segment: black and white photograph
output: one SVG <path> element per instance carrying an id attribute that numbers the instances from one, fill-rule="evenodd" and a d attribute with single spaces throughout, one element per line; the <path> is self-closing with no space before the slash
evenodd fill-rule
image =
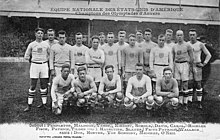
<path id="1" fill-rule="evenodd" d="M 220 79 L 220 0 L 111 0 L 0 0 L 0 129 L 0 140 L 24 139 L 37 140 L 69 140 L 76 139 L 87 140 L 98 139 L 102 140 L 123 139 L 160 139 L 207 140 L 220 140 Z"/>

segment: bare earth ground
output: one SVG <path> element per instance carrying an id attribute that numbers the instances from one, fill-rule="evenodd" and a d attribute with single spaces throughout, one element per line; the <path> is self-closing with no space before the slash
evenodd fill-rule
<path id="1" fill-rule="evenodd" d="M 140 110 L 136 112 L 132 112 L 123 108 L 122 107 L 118 109 L 108 108 L 104 110 L 100 109 L 94 110 L 91 115 L 85 114 L 81 114 L 74 108 L 64 111 L 61 116 L 56 116 L 49 111 L 40 109 L 35 107 L 41 103 L 39 92 L 38 93 L 34 100 L 33 109 L 29 112 L 25 113 L 23 111 L 26 106 L 27 98 L 26 99 L 29 86 L 29 63 L 0 63 L 0 123 L 10 123 L 21 122 L 25 123 L 36 122 L 43 122 L 47 123 L 58 122 L 68 122 L 101 123 L 138 123 L 142 122 L 146 123 L 151 122 L 181 122 L 206 123 L 220 123 L 220 97 L 218 97 L 220 84 L 219 80 L 209 80 L 208 83 L 211 86 L 207 88 L 209 92 L 205 97 L 205 99 L 203 103 L 204 109 L 200 110 L 194 107 L 189 108 L 188 113 L 180 109 L 175 111 L 174 115 L 169 116 L 163 113 L 163 116 L 154 115 L 148 116 L 145 110 Z M 51 101 L 50 96 L 48 101 Z M 39 91 L 39 86 L 37 88 Z"/>

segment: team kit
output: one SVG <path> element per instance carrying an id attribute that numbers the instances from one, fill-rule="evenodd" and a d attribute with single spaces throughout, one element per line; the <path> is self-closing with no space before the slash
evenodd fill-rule
<path id="1" fill-rule="evenodd" d="M 143 31 L 139 30 L 134 34 L 126 35 L 126 31 L 122 30 L 118 31 L 117 38 L 118 42 L 115 44 L 116 36 L 113 32 L 109 32 L 105 35 L 102 31 L 97 35 L 92 36 L 91 40 L 91 49 L 83 44 L 83 34 L 79 32 L 75 34 L 75 45 L 72 46 L 66 42 L 67 36 L 66 31 L 60 30 L 55 38 L 55 29 L 49 29 L 45 32 L 43 28 L 37 28 L 35 31 L 36 40 L 30 43 L 27 48 L 24 58 L 30 62 L 30 86 L 27 99 L 28 106 L 23 110 L 26 112 L 31 111 L 36 89 L 37 82 L 40 78 L 40 92 L 42 103 L 38 107 L 50 110 L 57 115 L 62 114 L 63 108 L 67 106 L 69 107 L 73 106 L 85 111 L 90 111 L 98 107 L 104 108 L 111 107 L 116 108 L 123 107 L 130 110 L 141 108 L 147 111 L 156 111 L 162 108 L 170 110 L 181 109 L 188 112 L 189 107 L 196 107 L 199 109 L 203 109 L 202 102 L 203 93 L 202 80 L 202 68 L 209 62 L 211 55 L 203 43 L 197 40 L 197 33 L 196 29 L 190 29 L 188 34 L 190 39 L 188 42 L 184 41 L 184 32 L 181 30 L 177 30 L 175 36 L 175 43 L 173 40 L 173 30 L 167 29 L 164 34 L 159 35 L 156 43 L 151 40 L 153 31 L 149 28 Z M 52 101 L 50 108 L 48 104 L 48 94 L 50 94 Z M 205 61 L 201 61 L 201 53 L 205 53 Z M 48 39 L 43 41 L 44 34 L 46 34 Z"/>

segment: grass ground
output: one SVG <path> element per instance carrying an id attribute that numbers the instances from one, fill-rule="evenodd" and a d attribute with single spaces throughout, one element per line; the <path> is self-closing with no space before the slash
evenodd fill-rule
<path id="1" fill-rule="evenodd" d="M 219 91 L 219 81 L 213 80 L 209 80 L 209 85 L 212 85 L 209 90 L 210 91 L 205 98 L 203 103 L 204 109 L 200 110 L 194 107 L 190 108 L 188 112 L 178 109 L 173 116 L 169 116 L 165 114 L 161 116 L 148 116 L 144 109 L 137 112 L 132 112 L 128 110 L 121 108 L 118 109 L 108 108 L 104 110 L 100 109 L 95 110 L 89 115 L 79 113 L 76 109 L 73 108 L 65 111 L 61 116 L 56 116 L 49 111 L 40 109 L 35 106 L 40 105 L 41 101 L 38 93 L 34 100 L 33 109 L 29 112 L 25 113 L 23 111 L 26 106 L 27 98 L 26 99 L 29 86 L 29 63 L 0 63 L 0 119 L 0 123 L 9 123 L 22 122 L 26 123 L 33 122 L 77 122 L 110 123 L 136 123 L 145 122 L 143 123 L 152 122 L 181 122 L 206 123 L 220 123 L 220 97 L 218 97 Z M 214 85 L 216 88 L 212 88 Z M 51 101 L 50 98 L 49 96 L 49 101 Z"/>

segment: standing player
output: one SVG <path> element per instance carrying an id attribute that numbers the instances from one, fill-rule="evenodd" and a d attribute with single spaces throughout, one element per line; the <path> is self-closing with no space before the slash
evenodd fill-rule
<path id="1" fill-rule="evenodd" d="M 189 71 L 189 65 L 191 65 L 193 60 L 193 52 L 192 48 L 188 42 L 187 44 L 184 40 L 184 35 L 182 30 L 178 30 L 176 33 L 177 42 L 173 48 L 174 67 L 174 76 L 177 80 L 179 88 L 179 103 L 184 105 L 184 110 L 187 111 L 188 111 L 188 106 L 187 108 L 188 100 L 188 89 Z"/>
<path id="2" fill-rule="evenodd" d="M 135 45 L 136 39 L 135 35 L 134 34 L 130 34 L 132 35 L 129 35 L 129 46 L 122 50 L 122 69 L 124 81 L 123 82 L 123 87 L 126 88 L 127 84 L 129 78 L 135 75 L 136 70 L 135 69 L 135 65 L 138 63 L 143 63 L 143 54 L 141 48 L 139 48 L 139 47 Z"/>
<path id="3" fill-rule="evenodd" d="M 175 44 L 176 43 L 172 42 L 173 32 L 173 30 L 169 29 L 167 29 L 165 35 L 165 46 L 167 46 L 170 50 L 172 52 L 173 47 Z"/>
<path id="4" fill-rule="evenodd" d="M 149 61 L 151 49 L 158 46 L 157 44 L 152 41 L 151 42 L 152 34 L 152 30 L 149 28 L 147 28 L 144 32 L 144 37 L 145 41 L 142 46 L 143 56 L 144 72 L 145 74 L 149 75 L 150 72 Z"/>
<path id="5" fill-rule="evenodd" d="M 166 104 L 166 107 L 168 107 L 168 109 L 176 109 L 178 105 L 178 99 L 179 93 L 178 84 L 176 80 L 175 78 L 174 80 L 172 73 L 172 69 L 169 67 L 167 67 L 163 69 L 163 77 L 159 79 L 157 79 L 156 86 L 156 95 L 154 96 L 155 100 L 155 104 L 159 107 L 160 107 L 164 104 Z"/>
<path id="6" fill-rule="evenodd" d="M 117 103 L 121 103 L 123 99 L 123 94 L 121 92 L 121 80 L 119 75 L 115 75 L 113 74 L 114 72 L 114 66 L 112 65 L 107 65 L 105 68 L 105 70 L 106 76 L 103 77 L 100 83 L 100 84 L 98 92 L 103 98 L 107 99 L 109 104 L 112 105 L 117 102 Z"/>
<path id="7" fill-rule="evenodd" d="M 55 30 L 53 29 L 48 29 L 47 31 L 47 35 L 48 39 L 44 41 L 46 42 L 46 44 L 47 42 L 50 47 L 50 49 L 51 49 L 53 45 L 58 43 L 58 40 L 55 39 Z M 48 84 L 49 86 L 51 81 L 49 80 L 53 80 L 52 79 L 48 79 L 48 83 L 49 82 Z M 51 72 L 49 68 L 49 78 L 50 78 Z M 50 68 L 49 64 L 51 63 L 48 63 L 48 67 Z"/>
<path id="8" fill-rule="evenodd" d="M 85 111 L 90 111 L 90 107 L 94 107 L 97 100 L 97 92 L 96 94 L 97 88 L 94 82 L 92 77 L 88 75 L 87 76 L 86 68 L 84 67 L 79 67 L 77 70 L 78 74 L 78 78 L 75 80 L 74 85 L 76 93 L 78 99 L 77 102 L 77 106 L 81 108 Z M 98 43 L 97 44 L 98 46 Z"/>
<path id="9" fill-rule="evenodd" d="M 141 30 L 138 30 L 136 33 L 136 45 L 141 48 L 142 48 L 143 42 L 144 44 L 143 34 Z"/>
<path id="10" fill-rule="evenodd" d="M 109 32 L 107 35 L 107 43 L 101 47 L 99 48 L 102 49 L 104 51 L 105 57 L 104 67 L 111 64 L 112 65 L 113 65 L 115 69 L 114 74 L 118 75 L 119 67 L 118 68 L 119 62 L 119 51 L 118 53 L 119 49 L 118 47 L 114 42 L 114 37 L 115 39 L 113 32 Z M 103 75 L 105 72 L 105 71 L 103 71 Z M 105 68 L 103 69 L 105 70 Z"/>
<path id="11" fill-rule="evenodd" d="M 89 48 L 82 44 L 82 42 L 83 37 L 82 32 L 81 34 L 80 32 L 76 34 L 75 37 L 76 43 L 73 47 L 73 51 L 75 60 L 75 72 L 74 74 L 76 78 L 77 76 L 77 72 L 76 74 L 78 67 L 82 66 L 86 67 L 86 65 L 85 54 L 88 49 Z"/>
<path id="12" fill-rule="evenodd" d="M 62 109 L 64 100 L 68 100 L 69 98 L 73 96 L 74 88 L 74 82 L 75 80 L 74 75 L 70 74 L 70 65 L 66 64 L 64 64 L 61 68 L 61 75 L 58 75 L 54 78 L 51 90 L 52 106 L 52 111 L 57 115 L 61 114 L 62 113 Z"/>
<path id="13" fill-rule="evenodd" d="M 55 44 L 57 44 L 59 41 L 55 39 L 55 30 L 53 29 L 48 29 L 47 31 L 47 35 L 48 39 L 44 41 L 47 42 L 49 44 L 50 48 Z"/>
<path id="14" fill-rule="evenodd" d="M 26 112 L 30 110 L 33 102 L 34 96 L 36 91 L 36 87 L 38 79 L 40 78 L 40 87 L 41 97 L 43 105 L 38 106 L 41 107 L 43 107 L 47 109 L 49 108 L 46 106 L 47 100 L 47 95 L 48 79 L 49 75 L 48 74 L 48 64 L 49 48 L 50 48 L 48 44 L 42 40 L 44 34 L 44 30 L 41 28 L 36 28 L 35 31 L 36 40 L 32 42 L 29 44 L 24 57 L 27 60 L 31 59 L 30 58 L 30 56 L 32 56 L 31 60 L 30 73 L 31 84 L 28 95 L 28 106 L 24 111 Z"/>
<path id="15" fill-rule="evenodd" d="M 119 66 L 118 65 L 119 68 L 119 75 L 123 74 L 122 73 L 122 50 L 128 46 L 129 46 L 129 44 L 125 42 L 126 36 L 126 31 L 122 30 L 121 29 L 118 33 L 118 42 L 116 44 L 118 47 L 118 51 L 119 49 L 118 54 L 119 52 L 118 56 L 119 60 L 118 58 Z"/>
<path id="16" fill-rule="evenodd" d="M 202 80 L 202 68 L 208 63 L 211 58 L 211 54 L 210 53 L 207 49 L 203 43 L 197 40 L 197 34 L 195 29 L 190 29 L 189 34 L 190 42 L 189 42 L 193 49 L 193 53 L 194 59 L 193 63 L 192 70 L 190 73 L 190 74 L 192 81 L 195 81 L 197 95 L 198 107 L 202 109 L 201 100 L 202 102 L 202 93 L 203 91 L 201 82 Z M 193 82 L 190 82 L 189 87 L 189 102 L 192 102 L 193 90 Z M 206 56 L 204 62 L 202 63 L 201 59 L 201 55 L 202 51 Z"/>
<path id="17" fill-rule="evenodd" d="M 168 47 L 164 45 L 165 40 L 165 36 L 162 34 L 158 36 L 158 47 L 155 47 L 151 49 L 150 56 L 150 69 L 154 71 L 156 75 L 157 79 L 161 79 L 163 76 L 163 69 L 168 66 L 172 68 L 173 66 L 173 62 L 171 52 L 168 48 Z"/>
<path id="18" fill-rule="evenodd" d="M 125 107 L 131 109 L 137 108 L 135 107 L 137 106 L 141 106 L 146 105 L 146 109 L 149 110 L 151 110 L 154 104 L 154 98 L 152 95 L 152 91 L 151 80 L 148 76 L 143 74 L 143 64 L 139 63 L 138 62 L 135 66 L 136 71 L 136 75 L 133 76 L 129 79 L 128 84 L 126 91 L 126 96 L 124 100 Z"/>
<path id="19" fill-rule="evenodd" d="M 100 40 L 98 36 L 93 36 L 92 39 L 92 48 L 91 48 L 87 51 L 85 56 L 86 58 L 86 62 L 88 70 L 88 75 L 92 76 L 94 81 L 95 81 L 97 88 L 99 84 L 102 76 L 102 69 L 105 59 L 104 52 L 100 49 L 98 48 L 99 42 Z"/>
<path id="20" fill-rule="evenodd" d="M 105 42 L 106 38 L 104 32 L 100 32 L 99 34 L 100 42 L 99 47 L 100 47 L 106 44 Z"/>
<path id="21" fill-rule="evenodd" d="M 74 56 L 73 54 L 71 45 L 67 44 L 65 41 L 67 36 L 65 31 L 62 30 L 58 32 L 58 35 L 59 43 L 58 43 L 54 45 L 53 46 L 50 51 L 50 63 L 51 75 L 53 76 L 60 75 L 61 73 L 61 69 L 62 65 L 67 64 L 69 64 L 71 66 L 71 70 L 73 74 L 74 72 L 74 65 L 75 63 Z"/>

